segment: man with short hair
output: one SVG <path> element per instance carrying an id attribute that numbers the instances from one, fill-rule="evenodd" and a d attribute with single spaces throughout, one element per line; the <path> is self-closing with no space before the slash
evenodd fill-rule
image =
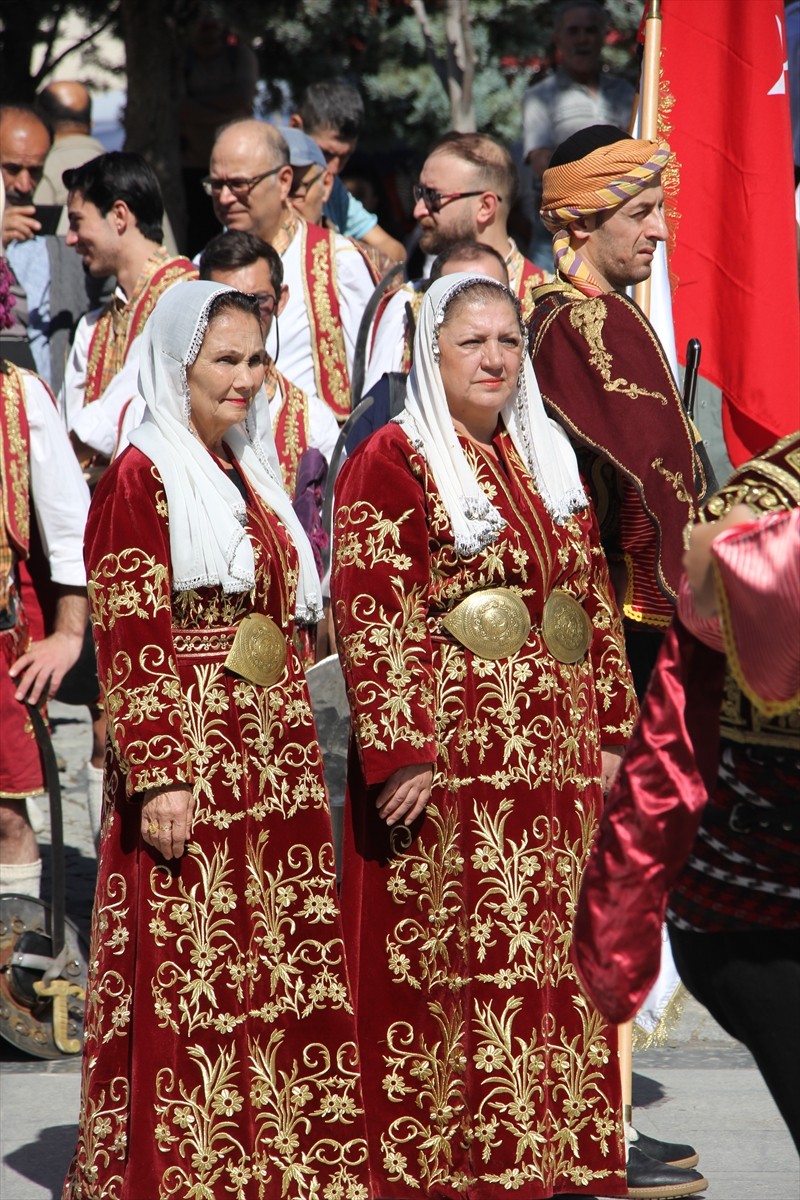
<path id="1" fill-rule="evenodd" d="M 508 216 L 516 198 L 518 185 L 516 168 L 507 149 L 486 134 L 450 132 L 438 141 L 427 157 L 414 190 L 415 201 L 414 216 L 421 226 L 420 248 L 428 255 L 438 255 L 458 241 L 474 240 L 492 247 L 505 261 L 511 290 L 520 298 L 524 318 L 528 316 L 531 306 L 530 293 L 547 278 L 543 272 L 523 256 L 507 232 Z M 409 370 L 414 329 L 424 290 L 423 280 L 405 285 L 387 297 L 376 315 L 365 382 L 365 391 L 385 372 Z"/>
<path id="2" fill-rule="evenodd" d="M 302 95 L 298 112 L 290 118 L 290 124 L 303 129 L 321 148 L 334 179 L 331 193 L 325 204 L 324 214 L 343 235 L 352 237 L 395 262 L 406 261 L 405 247 L 381 228 L 375 215 L 367 210 L 344 186 L 340 177 L 356 147 L 364 123 L 364 105 L 358 90 L 343 80 L 328 80 L 309 85 Z"/>
<path id="3" fill-rule="evenodd" d="M 32 107 L 23 105 L 5 105 L 0 108 L 0 159 L 7 200 L 2 227 L 2 239 L 13 276 L 13 289 L 17 304 L 14 310 L 14 323 L 3 335 L 3 353 L 5 357 L 35 370 L 56 391 L 61 385 L 70 338 L 79 320 L 87 310 L 98 303 L 103 285 L 89 280 L 61 237 L 43 233 L 34 205 L 34 193 L 40 184 L 51 143 L 50 131 Z"/>
<path id="4" fill-rule="evenodd" d="M 33 197 L 38 204 L 65 205 L 67 198 L 67 190 L 62 178 L 64 171 L 77 167 L 105 152 L 104 145 L 91 135 L 91 95 L 81 82 L 61 80 L 48 84 L 39 93 L 36 99 L 36 110 L 52 131 L 53 143 L 46 157 L 43 174 Z"/>
<path id="5" fill-rule="evenodd" d="M 255 295 L 259 302 L 263 334 L 266 341 L 273 323 L 278 321 L 289 300 L 289 291 L 283 280 L 283 264 L 276 250 L 253 234 L 230 229 L 212 239 L 203 251 L 200 262 L 200 278 L 225 284 Z M 290 496 L 294 496 L 299 462 L 306 449 L 315 448 L 329 461 L 338 437 L 338 424 L 331 410 L 316 396 L 310 398 L 279 371 L 273 359 L 269 357 L 264 383 L 269 406 L 274 436 L 285 487 Z"/>
<path id="6" fill-rule="evenodd" d="M 553 237 L 556 279 L 536 290 L 530 324 L 530 353 L 545 405 L 571 436 L 592 494 L 624 627 L 627 652 L 637 692 L 641 700 L 665 632 L 673 616 L 682 569 L 683 530 L 696 516 L 709 484 L 698 450 L 696 432 L 685 414 L 678 389 L 655 331 L 636 304 L 625 296 L 625 288 L 648 279 L 659 243 L 667 240 L 661 174 L 670 157 L 667 143 L 632 138 L 618 128 L 602 125 L 579 131 L 557 148 L 544 175 L 542 218 Z M 706 1184 L 697 1173 L 674 1163 L 696 1163 L 698 1157 L 688 1146 L 653 1143 L 629 1127 L 628 1181 L 632 1196 L 670 1197 L 692 1194 Z"/>
<path id="7" fill-rule="evenodd" d="M 293 178 L 288 200 L 308 224 L 325 226 L 329 224 L 324 216 L 323 211 L 331 192 L 335 178 L 327 163 L 324 155 L 317 143 L 299 128 L 281 126 L 280 131 L 288 145 Z"/>
<path id="8" fill-rule="evenodd" d="M 173 258 L 162 244 L 163 201 L 156 174 L 141 155 L 114 150 L 63 174 L 68 194 L 69 244 L 79 255 L 85 269 L 93 278 L 116 277 L 115 295 L 108 304 L 87 314 L 78 325 L 58 402 L 81 464 L 97 473 L 113 458 L 125 409 L 138 392 L 139 344 L 144 325 L 162 293 L 179 281 L 197 277 L 196 269 L 187 258 Z"/>
<path id="9" fill-rule="evenodd" d="M 629 124 L 635 95 L 633 87 L 627 81 L 601 69 L 601 56 L 608 25 L 608 13 L 597 0 L 567 0 L 556 8 L 553 41 L 559 64 L 552 74 L 526 91 L 523 100 L 523 152 L 536 177 L 541 178 L 556 147 L 579 130 L 597 124 L 611 124 L 625 129 Z"/>
<path id="10" fill-rule="evenodd" d="M 210 159 L 210 174 L 205 183 L 219 221 L 226 229 L 250 232 L 273 245 L 282 258 L 289 297 L 284 316 L 279 363 L 281 371 L 309 396 L 323 400 L 342 421 L 351 410 L 350 377 L 360 319 L 374 289 L 374 278 L 364 255 L 351 239 L 307 223 L 288 202 L 293 179 L 287 144 L 276 128 L 259 121 L 247 120 L 232 123 L 219 132 Z M 266 344 L 271 357 L 278 360 L 274 327 Z"/>

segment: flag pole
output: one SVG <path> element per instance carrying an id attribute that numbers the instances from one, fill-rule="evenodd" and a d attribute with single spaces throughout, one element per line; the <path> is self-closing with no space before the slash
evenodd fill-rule
<path id="1" fill-rule="evenodd" d="M 649 0 L 644 33 L 644 48 L 641 95 L 639 101 L 641 116 L 640 137 L 647 139 L 655 139 L 658 135 L 658 113 L 662 22 L 661 13 L 661 0 Z M 634 300 L 649 318 L 650 310 L 651 278 L 636 285 L 634 292 Z"/>
<path id="2" fill-rule="evenodd" d="M 658 136 L 658 114 L 661 43 L 661 0 L 649 0 L 644 27 L 644 47 L 641 90 L 638 103 L 641 120 L 639 134 L 641 138 L 654 139 Z M 618 1050 L 624 1123 L 632 1125 L 632 1061 L 633 1021 L 618 1026 Z M 651 276 L 634 287 L 634 300 L 649 319 L 651 303 Z"/>

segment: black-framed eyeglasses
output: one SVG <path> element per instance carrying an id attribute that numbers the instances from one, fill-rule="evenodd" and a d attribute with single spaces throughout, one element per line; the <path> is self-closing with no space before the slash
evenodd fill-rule
<path id="1" fill-rule="evenodd" d="M 278 302 L 278 296 L 267 292 L 260 292 L 253 294 L 258 303 L 261 312 L 267 315 L 273 315 Z"/>
<path id="2" fill-rule="evenodd" d="M 247 178 L 217 179 L 209 176 L 202 180 L 202 188 L 208 196 L 219 195 L 226 186 L 231 193 L 237 196 L 248 195 L 258 183 L 282 170 L 284 165 L 280 165 L 253 177 Z"/>
<path id="3" fill-rule="evenodd" d="M 438 213 L 446 204 L 458 199 L 476 197 L 484 194 L 488 189 L 483 189 L 476 191 L 447 193 L 443 193 L 436 189 L 417 183 L 413 188 L 413 196 L 416 204 L 422 201 L 430 214 Z M 498 195 L 497 200 L 501 202 L 502 198 Z"/>
<path id="4" fill-rule="evenodd" d="M 303 181 L 291 187 L 289 194 L 290 199 L 305 199 L 313 185 L 323 176 L 325 168 L 322 168 L 314 175 L 309 180 Z"/>

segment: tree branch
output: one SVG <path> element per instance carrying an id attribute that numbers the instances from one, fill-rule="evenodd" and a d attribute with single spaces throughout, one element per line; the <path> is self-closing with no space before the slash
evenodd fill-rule
<path id="1" fill-rule="evenodd" d="M 446 64 L 436 52 L 424 0 L 409 0 L 410 6 L 417 17 L 423 33 L 425 45 L 426 57 L 436 73 L 445 91 L 449 93 L 448 73 Z"/>
<path id="2" fill-rule="evenodd" d="M 58 24 L 67 6 L 66 4 L 60 9 L 48 38 L 46 54 L 41 66 L 33 79 L 37 90 L 40 83 L 54 70 L 56 66 L 76 51 L 95 40 L 98 36 L 116 20 L 118 13 L 118 9 L 116 5 L 108 16 L 95 28 L 50 61 L 49 56 L 55 37 Z"/>

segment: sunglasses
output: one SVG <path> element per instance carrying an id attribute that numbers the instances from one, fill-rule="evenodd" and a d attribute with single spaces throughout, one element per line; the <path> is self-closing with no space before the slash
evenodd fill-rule
<path id="1" fill-rule="evenodd" d="M 282 170 L 282 165 L 249 178 L 218 179 L 209 176 L 202 180 L 202 188 L 208 196 L 219 195 L 226 186 L 234 196 L 243 196 L 249 194 L 258 183 Z"/>
<path id="2" fill-rule="evenodd" d="M 413 188 L 413 195 L 415 203 L 422 201 L 430 214 L 438 213 L 446 205 L 455 200 L 483 195 L 487 189 L 483 189 L 476 191 L 447 193 L 443 193 L 436 189 L 417 183 Z M 502 198 L 498 195 L 497 200 L 502 202 Z"/>

